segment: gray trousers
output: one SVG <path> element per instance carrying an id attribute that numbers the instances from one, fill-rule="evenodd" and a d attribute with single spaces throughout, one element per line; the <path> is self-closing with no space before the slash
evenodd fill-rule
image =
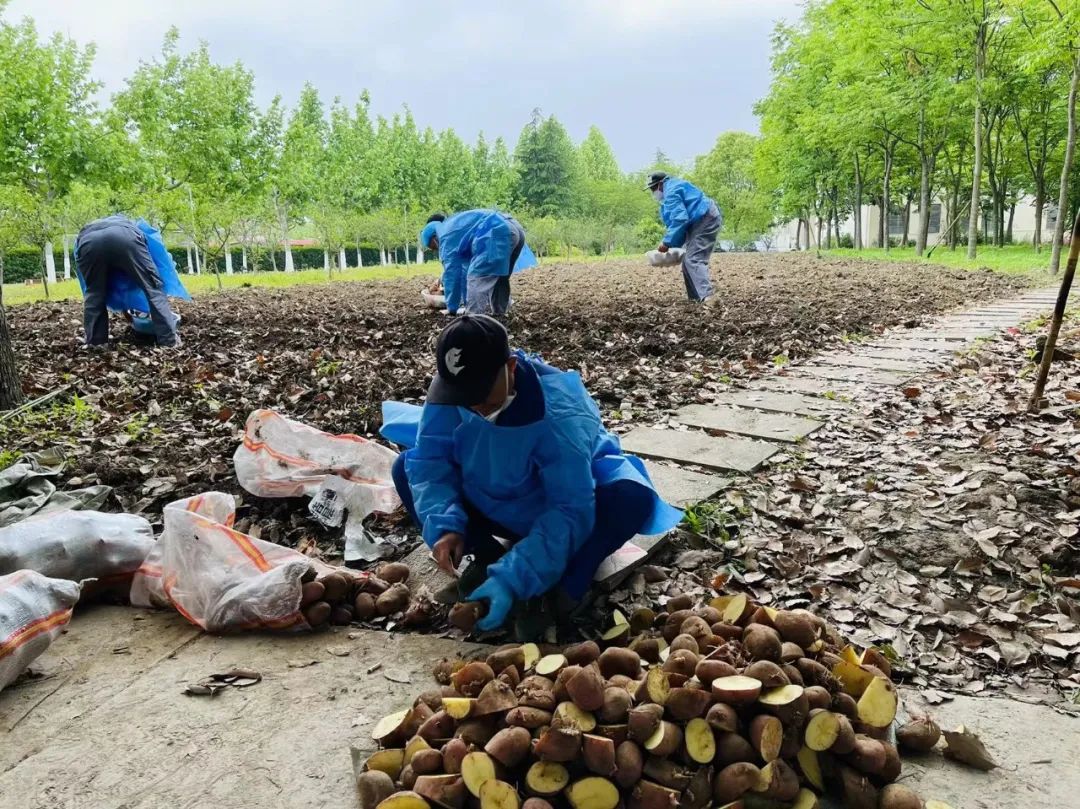
<path id="1" fill-rule="evenodd" d="M 470 277 L 467 282 L 466 301 L 466 309 L 471 314 L 485 314 L 506 315 L 511 305 L 510 282 L 514 266 L 519 257 L 525 243 L 525 233 L 523 227 L 513 217 L 505 216 L 511 235 L 511 248 L 509 260 L 509 274 L 502 276 L 480 276 Z"/>
<path id="2" fill-rule="evenodd" d="M 710 278 L 709 261 L 714 250 L 718 235 L 723 223 L 723 217 L 714 202 L 704 216 L 689 227 L 685 244 L 685 252 L 682 263 L 682 271 L 688 298 L 693 301 L 701 301 L 713 294 L 713 286 Z"/>
<path id="3" fill-rule="evenodd" d="M 145 293 L 149 306 L 149 313 L 157 344 L 161 346 L 173 346 L 177 343 L 176 318 L 162 289 L 162 282 L 148 250 L 145 237 L 135 224 L 123 217 L 109 217 L 89 224 L 79 235 L 75 248 L 77 270 L 82 276 L 86 286 L 84 301 L 84 321 L 86 344 L 91 345 L 105 345 L 108 341 L 108 314 L 106 303 L 109 277 L 111 273 L 121 272 L 129 276 Z"/>

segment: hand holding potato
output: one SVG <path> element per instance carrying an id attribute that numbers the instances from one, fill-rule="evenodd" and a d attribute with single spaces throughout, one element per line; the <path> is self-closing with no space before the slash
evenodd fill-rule
<path id="1" fill-rule="evenodd" d="M 490 631 L 498 628 L 504 623 L 513 603 L 513 595 L 503 584 L 493 577 L 489 577 L 481 586 L 468 596 L 468 601 L 488 601 L 488 614 L 476 624 L 481 631 Z"/>

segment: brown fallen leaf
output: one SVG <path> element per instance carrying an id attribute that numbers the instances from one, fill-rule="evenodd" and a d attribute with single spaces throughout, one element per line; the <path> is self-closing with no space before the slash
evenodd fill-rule
<path id="1" fill-rule="evenodd" d="M 947 745 L 945 755 L 958 761 L 980 770 L 989 771 L 999 766 L 990 755 L 978 736 L 961 725 L 953 731 L 943 730 Z"/>
<path id="2" fill-rule="evenodd" d="M 903 389 L 904 396 L 908 399 L 914 399 L 919 397 L 922 392 L 920 388 L 916 387 L 907 387 Z"/>

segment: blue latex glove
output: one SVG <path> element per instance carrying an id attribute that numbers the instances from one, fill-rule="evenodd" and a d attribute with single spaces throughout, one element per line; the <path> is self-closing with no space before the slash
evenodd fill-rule
<path id="1" fill-rule="evenodd" d="M 490 577 L 466 598 L 470 601 L 477 601 L 482 600 L 488 602 L 488 611 L 486 616 L 478 622 L 477 627 L 483 631 L 489 631 L 497 629 L 504 623 L 513 603 L 513 594 L 494 577 Z"/>

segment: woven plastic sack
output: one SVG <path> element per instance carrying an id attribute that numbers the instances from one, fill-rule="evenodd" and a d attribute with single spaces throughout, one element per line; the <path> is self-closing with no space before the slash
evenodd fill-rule
<path id="1" fill-rule="evenodd" d="M 62 511 L 29 518 L 0 529 L 0 576 L 19 570 L 33 570 L 49 577 L 80 581 L 94 578 L 101 585 L 130 579 L 155 545 L 152 528 L 147 520 L 134 515 L 105 513 L 93 511 Z"/>
<path id="2" fill-rule="evenodd" d="M 681 248 L 671 248 L 667 251 L 662 253 L 657 250 L 647 251 L 646 256 L 651 266 L 658 267 L 673 266 L 682 263 L 685 250 Z"/>
<path id="3" fill-rule="evenodd" d="M 302 578 L 314 568 L 317 575 L 334 571 L 359 579 L 366 575 L 343 569 L 331 568 L 294 550 L 252 537 L 234 529 L 235 501 L 230 494 L 211 492 L 168 504 L 163 511 L 164 529 L 155 547 L 135 574 L 131 589 L 131 603 L 139 607 L 173 607 L 192 623 L 209 632 L 228 632 L 257 629 L 298 631 L 310 628 L 300 612 Z"/>
<path id="4" fill-rule="evenodd" d="M 80 586 L 74 582 L 63 579 L 50 578 L 31 570 L 22 570 L 0 577 L 0 690 L 14 681 L 60 635 L 63 628 L 70 620 L 73 606 L 79 600 Z"/>

